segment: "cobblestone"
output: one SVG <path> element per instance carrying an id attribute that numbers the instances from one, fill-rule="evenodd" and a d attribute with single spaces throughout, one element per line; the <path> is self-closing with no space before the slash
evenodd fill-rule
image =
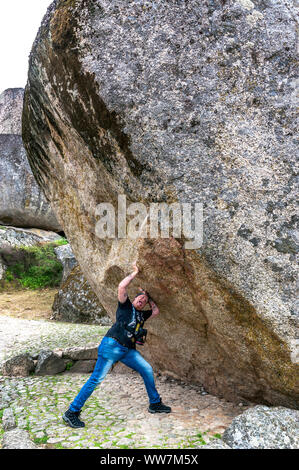
<path id="1" fill-rule="evenodd" d="M 76 324 L 43 320 L 36 320 L 18 319 L 7 316 L 0 315 L 0 363 L 18 354 L 27 352 L 31 354 L 39 353 L 41 349 L 49 349 L 86 346 L 99 342 L 107 330 L 107 327 L 103 327 L 98 325 L 92 325 Z"/>
<path id="2" fill-rule="evenodd" d="M 148 409 L 148 399 L 142 378 L 128 369 L 128 374 L 115 371 L 109 373 L 87 401 L 80 417 L 86 424 L 85 428 L 75 429 L 69 427 L 62 421 L 62 415 L 90 375 L 81 373 L 73 374 L 66 372 L 52 376 L 0 377 L 0 402 L 2 397 L 2 409 L 11 408 L 16 419 L 18 428 L 28 430 L 31 440 L 38 445 L 51 448 L 101 448 L 105 449 L 122 448 L 195 448 L 216 438 L 214 434 L 221 435 L 234 417 L 247 409 L 208 394 L 202 395 L 200 386 L 184 384 L 157 374 L 156 385 L 164 403 L 172 407 L 172 414 L 149 414 Z M 1 337 L 2 344 L 6 344 L 4 355 L 18 353 L 28 349 L 32 351 L 45 346 L 51 348 L 60 347 L 62 342 L 64 347 L 83 346 L 87 342 L 94 343 L 96 337 L 99 343 L 104 333 L 100 326 L 64 324 L 43 321 L 35 322 L 32 328 L 32 336 L 26 334 L 26 328 L 30 328 L 32 320 L 26 320 L 29 324 L 24 324 L 23 320 L 10 318 L 8 325 L 8 334 L 5 338 Z M 24 337 L 13 338 L 13 331 L 21 331 L 25 328 Z M 0 315 L 1 330 L 5 330 L 5 325 Z M 37 333 L 37 322 L 39 329 Z"/>

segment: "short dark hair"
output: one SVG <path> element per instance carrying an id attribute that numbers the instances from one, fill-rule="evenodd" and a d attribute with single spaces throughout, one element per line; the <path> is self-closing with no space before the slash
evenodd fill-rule
<path id="1" fill-rule="evenodd" d="M 134 299 L 141 295 L 146 295 L 149 299 L 149 295 L 145 292 L 140 292 L 136 294 L 134 298 Z"/>

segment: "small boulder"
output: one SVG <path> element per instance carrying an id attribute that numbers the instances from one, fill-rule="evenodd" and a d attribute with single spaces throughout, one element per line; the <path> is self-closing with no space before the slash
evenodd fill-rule
<path id="1" fill-rule="evenodd" d="M 135 370 L 130 368 L 124 364 L 119 361 L 115 363 L 114 363 L 112 367 L 109 372 L 109 373 L 122 374 L 136 374 L 134 375 L 138 374 Z"/>
<path id="2" fill-rule="evenodd" d="M 76 259 L 72 251 L 71 245 L 68 243 L 69 244 L 62 245 L 55 248 L 54 249 L 56 255 L 58 260 L 60 261 L 63 267 L 62 284 L 66 280 L 72 269 L 74 267 L 78 264 Z"/>
<path id="3" fill-rule="evenodd" d="M 71 366 L 70 372 L 75 373 L 89 373 L 93 372 L 96 362 L 95 360 L 78 360 L 80 361 L 76 361 L 72 367 Z"/>
<path id="4" fill-rule="evenodd" d="M 66 348 L 62 353 L 62 358 L 69 359 L 70 359 L 74 361 L 87 360 L 97 360 L 98 354 L 98 344 L 97 346 L 85 347 L 70 348 Z"/>
<path id="5" fill-rule="evenodd" d="M 225 431 L 222 437 L 224 442 L 234 449 L 295 449 L 299 447 L 299 411 L 282 407 L 274 407 L 272 408 L 260 405 L 249 409 L 234 419 L 229 427 Z"/>
<path id="6" fill-rule="evenodd" d="M 95 324 L 106 326 L 112 325 L 112 322 L 103 306 L 102 306 L 87 280 L 83 274 L 79 265 L 72 266 L 76 259 L 71 257 L 70 253 L 66 251 L 65 253 L 56 249 L 56 254 L 59 253 L 60 259 L 64 267 L 63 278 L 60 287 L 54 298 L 52 309 L 53 313 L 52 320 L 76 323 Z M 70 257 L 67 257 L 68 253 Z"/>
<path id="7" fill-rule="evenodd" d="M 42 350 L 39 355 L 37 361 L 35 372 L 35 374 L 39 376 L 48 375 L 54 375 L 64 371 L 66 367 L 66 361 L 60 357 L 52 351 L 48 350 Z"/>
<path id="8" fill-rule="evenodd" d="M 14 357 L 4 362 L 2 366 L 2 375 L 7 376 L 20 376 L 25 377 L 30 375 L 30 373 L 34 371 L 35 364 L 32 358 L 28 353 L 24 353 Z"/>

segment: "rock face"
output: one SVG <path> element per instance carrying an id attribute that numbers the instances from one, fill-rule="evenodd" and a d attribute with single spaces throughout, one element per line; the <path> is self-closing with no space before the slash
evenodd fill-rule
<path id="1" fill-rule="evenodd" d="M 49 204 L 46 200 L 42 190 L 37 184 L 31 171 L 23 145 L 21 136 L 13 134 L 4 134 L 0 136 L 0 179 L 1 183 L 0 202 L 0 223 L 22 227 L 37 227 L 49 230 L 59 231 L 61 228 L 57 221 Z"/>
<path id="2" fill-rule="evenodd" d="M 23 98 L 24 90 L 19 88 L 5 90 L 0 96 L 0 180 L 1 184 L 0 199 L 0 224 L 4 224 L 13 225 L 21 227 L 37 227 L 46 229 L 60 231 L 61 227 L 57 221 L 53 212 L 41 189 L 37 184 L 33 176 L 22 141 L 21 134 L 21 120 L 23 104 Z"/>
<path id="3" fill-rule="evenodd" d="M 48 9 L 32 49 L 23 109 L 23 140 L 34 175 L 47 196 L 85 276 L 111 318 L 116 310 L 117 283 L 131 270 L 131 262 L 136 259 L 141 270 L 129 294 L 139 285 L 148 289 L 160 308 L 160 316 L 148 322 L 148 342 L 142 352 L 156 368 L 176 374 L 185 380 L 203 384 L 209 392 L 232 399 L 299 407 L 299 394 L 296 375 L 298 317 L 295 312 L 296 243 L 295 176 L 295 7 L 293 3 L 238 0 L 223 2 L 178 1 L 146 3 L 120 0 L 56 0 Z M 204 211 L 203 244 L 199 249 L 185 249 L 183 238 L 102 239 L 96 236 L 97 204 L 108 201 L 117 210 L 117 194 L 125 194 L 128 202 L 180 202 L 202 202 Z"/>
<path id="4" fill-rule="evenodd" d="M 259 406 L 249 409 L 234 419 L 229 427 L 225 431 L 222 438 L 225 443 L 232 448 L 237 449 L 298 449 L 299 445 L 299 412 L 281 407 L 270 408 L 265 406 Z"/>
<path id="5" fill-rule="evenodd" d="M 6 90 L 0 94 L 0 134 L 16 134 L 21 135 L 21 119 L 23 107 L 24 89 L 22 88 L 11 88 Z"/>

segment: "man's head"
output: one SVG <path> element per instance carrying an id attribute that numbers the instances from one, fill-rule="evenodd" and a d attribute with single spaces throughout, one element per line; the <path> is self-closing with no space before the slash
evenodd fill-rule
<path id="1" fill-rule="evenodd" d="M 147 303 L 149 299 L 147 294 L 143 293 L 140 293 L 136 295 L 132 303 L 134 307 L 138 310 L 142 310 L 145 306 Z"/>

